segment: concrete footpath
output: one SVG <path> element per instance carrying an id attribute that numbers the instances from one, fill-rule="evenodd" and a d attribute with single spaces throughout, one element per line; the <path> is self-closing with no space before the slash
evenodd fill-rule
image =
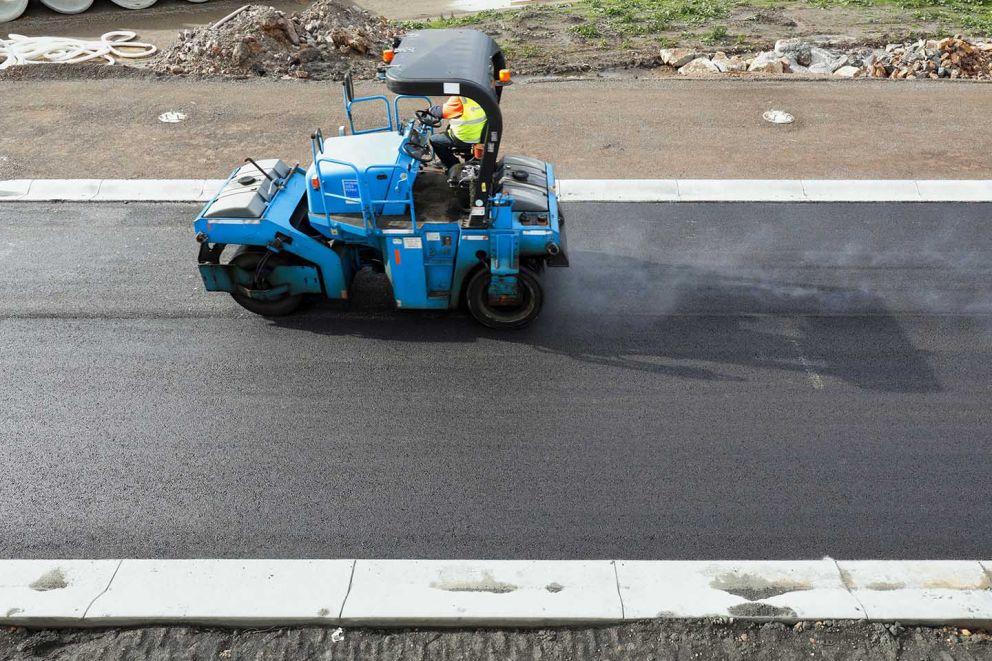
<path id="1" fill-rule="evenodd" d="M 987 114 L 991 88 L 984 84 L 885 81 L 684 80 L 651 78 L 517 83 L 504 94 L 505 153 L 523 153 L 552 161 L 562 178 L 611 179 L 717 178 L 722 179 L 985 179 L 992 177 L 992 123 L 982 120 Z M 344 122 L 339 85 L 330 82 L 109 79 L 105 80 L 0 80 L 0 116 L 6 118 L 0 136 L 0 179 L 70 178 L 89 179 L 152 178 L 212 179 L 225 176 L 245 158 L 279 156 L 289 162 L 310 160 L 308 137 L 317 126 L 332 134 Z M 797 116 L 794 125 L 772 125 L 761 118 L 767 109 L 784 109 Z M 160 123 L 157 116 L 166 111 L 182 111 L 189 119 L 177 124 Z M 369 107 L 358 120 L 370 127 L 378 107 Z M 383 85 L 361 84 L 359 93 L 384 93 Z"/>
<path id="2" fill-rule="evenodd" d="M 19 626 L 117 626 L 172 623 L 225 625 L 234 627 L 314 624 L 358 626 L 553 626 L 653 619 L 733 618 L 762 621 L 845 620 L 987 627 L 992 624 L 992 574 L 987 563 L 975 561 L 838 561 L 828 558 L 814 561 L 677 561 L 381 560 L 0 560 L 0 624 Z"/>

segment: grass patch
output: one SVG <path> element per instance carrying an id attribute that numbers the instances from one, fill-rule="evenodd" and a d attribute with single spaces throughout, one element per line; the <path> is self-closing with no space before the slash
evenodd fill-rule
<path id="1" fill-rule="evenodd" d="M 573 49 L 623 50 L 650 49 L 700 44 L 763 48 L 767 45 L 769 30 L 768 23 L 755 23 L 755 31 L 745 25 L 736 27 L 732 36 L 726 22 L 746 11 L 784 10 L 813 7 L 846 9 L 853 27 L 878 26 L 866 30 L 896 40 L 924 34 L 933 37 L 961 32 L 973 37 L 992 36 L 992 0 L 575 0 L 557 4 L 540 4 L 518 9 L 488 10 L 466 15 L 441 17 L 434 19 L 395 22 L 396 26 L 405 30 L 474 27 L 488 32 L 502 42 L 513 59 L 542 59 L 549 48 L 566 53 Z M 525 36 L 536 33 L 544 47 L 529 42 Z M 865 17 L 857 15 L 863 10 Z"/>
<path id="2" fill-rule="evenodd" d="M 440 17 L 436 19 L 421 20 L 397 21 L 393 23 L 401 29 L 408 30 L 436 29 L 466 27 L 483 24 L 493 19 L 506 18 L 506 12 L 490 9 L 471 14 L 446 17 Z"/>
<path id="3" fill-rule="evenodd" d="M 587 22 L 569 28 L 570 32 L 586 39 L 593 39 L 601 36 L 601 33 L 595 23 Z"/>
<path id="4" fill-rule="evenodd" d="M 728 31 L 726 27 L 727 26 L 719 25 L 702 34 L 701 39 L 702 42 L 709 45 L 713 45 L 726 42 L 728 38 Z"/>

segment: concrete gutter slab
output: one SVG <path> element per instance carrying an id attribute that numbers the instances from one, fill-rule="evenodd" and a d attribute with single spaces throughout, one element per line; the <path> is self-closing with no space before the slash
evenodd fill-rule
<path id="1" fill-rule="evenodd" d="M 865 619 L 865 613 L 845 586 L 833 560 L 825 559 L 820 561 L 767 562 L 761 561 L 726 561 L 720 562 L 692 561 L 676 562 L 622 561 L 616 566 L 626 619 L 715 616 L 773 620 L 789 622 L 805 619 Z"/>
<path id="2" fill-rule="evenodd" d="M 920 202 L 921 198 L 915 181 L 911 180 L 802 180 L 807 201 L 814 202 Z"/>
<path id="3" fill-rule="evenodd" d="M 527 561 L 505 560 L 483 561 L 461 560 L 444 561 L 422 560 L 358 560 L 351 591 L 342 615 L 342 621 L 349 624 L 375 625 L 380 624 L 457 626 L 478 623 L 490 625 L 529 625 L 545 623 L 613 622 L 622 620 L 623 613 L 616 587 L 614 567 L 612 561 Z"/>
<path id="4" fill-rule="evenodd" d="M 105 626 L 153 624 L 195 624 L 240 627 L 311 624 L 391 626 L 533 626 L 615 622 L 640 619 L 721 617 L 790 623 L 800 620 L 844 619 L 980 627 L 992 626 L 992 572 L 979 561 L 836 561 L 826 558 L 820 561 L 717 561 L 335 560 L 0 560 L 0 625 L 55 626 Z"/>
<path id="5" fill-rule="evenodd" d="M 248 626 L 274 624 L 335 624 L 348 591 L 354 560 L 195 560 L 123 560 L 111 587 L 94 603 L 86 619 L 89 625 L 118 625 L 142 623 L 235 623 Z"/>
<path id="6" fill-rule="evenodd" d="M 601 201 L 612 202 L 675 202 L 679 200 L 679 189 L 676 180 L 665 179 L 641 180 L 606 180 L 579 179 L 575 180 L 558 180 L 557 184 L 560 202 L 572 201 L 593 202 Z"/>
<path id="7" fill-rule="evenodd" d="M 0 180 L 0 201 L 11 201 L 18 200 L 28 193 L 31 184 L 31 180 L 23 179 L 17 179 L 15 180 Z"/>
<path id="8" fill-rule="evenodd" d="M 200 180 L 103 180 L 98 193 L 94 199 L 101 201 L 141 201 L 164 202 L 184 202 L 198 199 L 202 192 L 204 182 Z"/>
<path id="9" fill-rule="evenodd" d="M 37 179 L 32 181 L 29 191 L 19 199 L 23 201 L 90 201 L 98 194 L 102 180 L 96 179 L 76 179 L 54 180 Z"/>
<path id="10" fill-rule="evenodd" d="M 211 200 L 223 186 L 228 181 L 225 179 L 223 180 L 204 180 L 198 197 L 196 201 L 206 202 Z"/>
<path id="11" fill-rule="evenodd" d="M 678 181 L 679 198 L 680 202 L 730 202 L 753 201 L 778 202 L 800 202 L 805 200 L 802 182 L 798 180 L 708 180 L 694 179 Z"/>
<path id="12" fill-rule="evenodd" d="M 918 180 L 917 185 L 922 201 L 943 202 L 992 202 L 992 181 L 982 180 Z"/>
<path id="13" fill-rule="evenodd" d="M 992 180 L 711 180 L 641 179 L 625 180 L 564 179 L 556 181 L 561 202 L 791 202 L 992 202 Z M 219 179 L 161 180 L 108 180 L 0 180 L 0 201 L 93 201 L 208 202 L 226 181 Z"/>
<path id="14" fill-rule="evenodd" d="M 88 608 L 107 588 L 120 564 L 120 560 L 0 560 L 0 622 L 10 625 L 27 624 L 51 626 L 63 624 L 80 624 Z"/>
<path id="15" fill-rule="evenodd" d="M 992 623 L 992 579 L 978 561 L 842 561 L 838 563 L 846 584 L 865 609 L 868 619 L 880 621 L 896 620 L 902 623 L 952 624 L 964 626 L 986 626 Z"/>

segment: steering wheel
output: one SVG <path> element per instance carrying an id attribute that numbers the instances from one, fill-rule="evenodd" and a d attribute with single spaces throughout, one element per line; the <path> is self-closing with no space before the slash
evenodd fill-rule
<path id="1" fill-rule="evenodd" d="M 436 128 L 441 125 L 442 120 L 433 115 L 427 110 L 415 110 L 415 118 L 423 125 L 432 128 Z"/>
<path id="2" fill-rule="evenodd" d="M 430 163 L 434 158 L 434 152 L 429 142 L 421 144 L 410 141 L 402 143 L 401 151 L 415 160 L 425 163 Z"/>

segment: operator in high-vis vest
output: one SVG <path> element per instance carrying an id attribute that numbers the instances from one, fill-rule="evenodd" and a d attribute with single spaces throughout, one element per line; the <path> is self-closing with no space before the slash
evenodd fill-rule
<path id="1" fill-rule="evenodd" d="M 449 125 L 446 132 L 432 135 L 430 141 L 437 157 L 445 168 L 449 169 L 458 162 L 453 150 L 467 150 L 471 152 L 473 145 L 482 141 L 487 119 L 484 111 L 478 103 L 466 97 L 452 95 L 443 106 L 434 105 L 429 112 L 439 119 L 449 119 Z"/>

